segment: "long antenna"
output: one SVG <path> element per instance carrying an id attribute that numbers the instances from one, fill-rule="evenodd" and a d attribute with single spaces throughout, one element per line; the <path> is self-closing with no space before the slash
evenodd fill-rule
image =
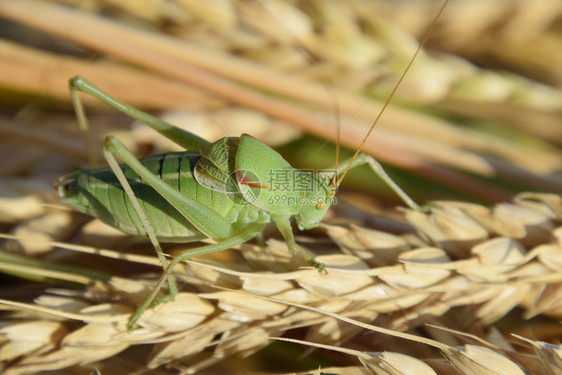
<path id="1" fill-rule="evenodd" d="M 424 36 L 410 61 L 401 75 L 397 83 L 388 97 L 378 115 L 372 124 L 367 134 L 357 149 L 351 160 L 342 174 L 338 179 L 335 188 L 339 187 L 343 179 L 348 172 L 357 156 L 361 151 L 364 145 L 387 107 L 410 68 L 432 32 L 438 20 L 445 8 L 449 0 L 445 0 L 436 16 Z"/>
<path id="2" fill-rule="evenodd" d="M 331 186 L 330 198 L 334 197 L 338 186 L 337 174 L 340 149 L 340 122 L 341 118 L 340 109 L 339 105 L 336 105 L 336 147 L 335 154 L 334 173 L 333 178 L 331 182 L 332 188 Z"/>

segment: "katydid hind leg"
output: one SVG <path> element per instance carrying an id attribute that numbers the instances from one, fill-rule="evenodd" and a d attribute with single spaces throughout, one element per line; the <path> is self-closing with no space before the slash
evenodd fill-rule
<path id="1" fill-rule="evenodd" d="M 83 106 L 77 94 L 78 91 L 89 94 L 103 102 L 136 120 L 145 124 L 187 150 L 198 150 L 210 143 L 198 136 L 182 129 L 140 110 L 118 100 L 106 93 L 90 82 L 79 75 L 69 80 L 69 85 L 72 99 L 80 126 L 83 132 L 87 129 L 87 121 L 84 113 Z"/>
<path id="2" fill-rule="evenodd" d="M 146 233 L 150 240 L 165 272 L 168 268 L 168 262 L 157 238 L 153 227 L 150 222 L 146 214 L 142 208 L 130 185 L 115 158 L 112 151 L 104 144 L 103 153 L 110 167 L 122 186 L 141 222 Z M 175 296 L 177 293 L 177 287 L 172 275 L 170 274 L 166 277 L 169 287 L 169 293 L 171 297 Z"/>
<path id="3" fill-rule="evenodd" d="M 84 106 L 83 105 L 78 94 L 77 89 L 72 83 L 72 79 L 69 83 L 70 93 L 71 99 L 78 122 L 79 127 L 81 131 L 90 167 L 95 168 L 99 167 L 97 157 L 93 145 L 87 117 L 85 114 Z"/>

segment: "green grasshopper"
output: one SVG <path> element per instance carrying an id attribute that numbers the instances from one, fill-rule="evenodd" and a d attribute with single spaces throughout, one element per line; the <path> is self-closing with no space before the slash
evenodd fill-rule
<path id="1" fill-rule="evenodd" d="M 326 272 L 326 265 L 316 261 L 305 248 L 296 243 L 290 221 L 293 216 L 299 229 L 305 230 L 317 227 L 335 199 L 335 194 L 344 177 L 351 167 L 367 164 L 414 210 L 423 211 L 389 176 L 375 159 L 359 152 L 427 38 L 431 29 L 418 48 L 354 156 L 347 162 L 337 167 L 330 173 L 318 174 L 295 169 L 276 151 L 247 134 L 237 137 L 226 137 L 212 143 L 119 101 L 81 77 L 70 79 L 70 93 L 80 126 L 84 134 L 88 134 L 87 118 L 77 92 L 87 93 L 157 131 L 188 151 L 153 155 L 137 160 L 118 139 L 110 134 L 104 141 L 103 154 L 110 168 L 84 169 L 60 178 L 55 184 L 55 190 L 61 200 L 77 210 L 95 217 L 128 234 L 149 237 L 155 249 L 164 270 L 162 277 L 146 299 L 131 316 L 127 324 L 129 330 L 133 329 L 136 322 L 148 308 L 172 299 L 178 292 L 172 273 L 174 265 L 197 256 L 228 249 L 260 235 L 267 225 L 273 221 L 285 240 L 289 250 L 301 256 L 309 264 L 321 273 Z M 162 250 L 159 242 L 193 242 L 209 237 L 216 242 L 180 252 L 169 263 Z M 280 173 L 290 176 L 299 186 L 288 189 L 281 188 L 274 178 Z M 157 298 L 166 279 L 169 292 L 163 297 Z M 119 166 L 116 156 L 125 163 Z"/>
<path id="2" fill-rule="evenodd" d="M 61 177 L 55 184 L 55 191 L 61 200 L 76 210 L 95 217 L 127 234 L 149 237 L 164 268 L 163 278 L 168 280 L 169 293 L 155 304 L 172 299 L 178 292 L 171 272 L 176 264 L 197 256 L 225 250 L 258 236 L 272 220 L 285 240 L 289 250 L 303 257 L 306 262 L 321 272 L 325 272 L 326 264 L 315 261 L 305 248 L 296 243 L 290 221 L 293 216 L 300 230 L 312 229 L 317 226 L 335 199 L 335 193 L 349 167 L 368 163 L 414 210 L 420 210 L 419 206 L 401 190 L 385 172 L 377 161 L 368 155 L 358 154 L 351 160 L 335 169 L 332 176 L 302 171 L 294 168 L 275 150 L 247 134 L 237 137 L 226 137 L 212 143 L 121 102 L 112 97 L 81 77 L 70 79 L 70 90 L 80 126 L 86 130 L 88 125 L 78 91 L 87 93 L 147 125 L 189 151 L 153 155 L 137 160 L 118 139 L 111 135 L 107 136 L 103 145 L 103 154 L 110 168 L 86 169 Z M 206 238 L 212 238 L 216 243 L 182 251 L 168 263 L 159 242 L 194 242 Z M 129 319 L 128 328 L 132 329 L 144 311 L 154 305 L 162 283 L 160 281 L 148 298 Z M 273 178 L 280 173 L 299 181 L 300 188 L 289 190 L 279 188 Z M 125 163 L 119 166 L 115 156 Z"/>

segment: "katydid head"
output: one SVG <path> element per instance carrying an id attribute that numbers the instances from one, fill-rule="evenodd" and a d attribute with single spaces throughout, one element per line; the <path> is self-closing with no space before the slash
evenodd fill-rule
<path id="1" fill-rule="evenodd" d="M 297 225 L 300 230 L 307 230 L 317 227 L 319 223 L 335 200 L 332 191 L 331 186 L 326 184 L 322 177 L 316 174 L 312 174 L 312 180 L 311 189 L 305 192 L 302 198 L 302 208 L 295 216 Z"/>

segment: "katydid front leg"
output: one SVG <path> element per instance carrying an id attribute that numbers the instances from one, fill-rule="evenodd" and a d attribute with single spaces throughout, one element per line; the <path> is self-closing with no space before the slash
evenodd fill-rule
<path id="1" fill-rule="evenodd" d="M 290 217 L 275 215 L 271 215 L 278 229 L 284 238 L 289 250 L 297 254 L 303 258 L 310 265 L 318 270 L 318 272 L 327 274 L 326 267 L 325 263 L 316 262 L 311 254 L 307 250 L 296 243 L 293 233 L 290 221 Z"/>
<path id="2" fill-rule="evenodd" d="M 337 174 L 339 175 L 345 171 L 348 167 L 350 162 L 353 163 L 350 168 L 354 168 L 367 163 L 369 166 L 375 173 L 380 178 L 414 211 L 423 212 L 428 212 L 431 207 L 430 205 L 420 206 L 388 175 L 380 163 L 374 157 L 360 153 L 354 160 L 343 163 L 338 167 Z"/>

